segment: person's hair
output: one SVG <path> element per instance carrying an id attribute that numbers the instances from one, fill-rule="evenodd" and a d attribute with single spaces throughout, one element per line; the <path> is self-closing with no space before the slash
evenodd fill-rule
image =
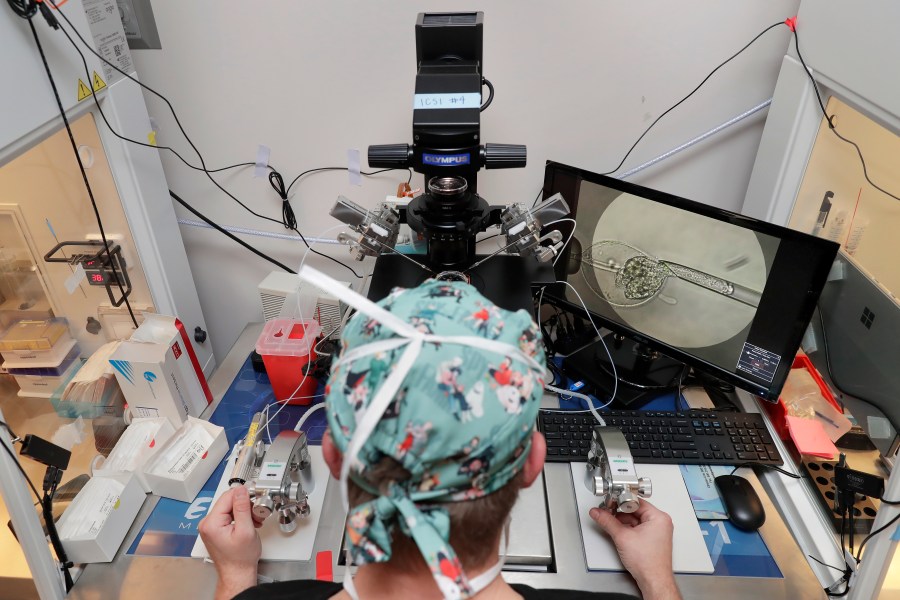
<path id="1" fill-rule="evenodd" d="M 470 500 L 439 503 L 448 512 L 450 520 L 450 543 L 464 570 L 485 567 L 497 560 L 497 548 L 493 543 L 499 536 L 517 499 L 523 476 L 521 471 L 503 487 L 490 494 Z M 366 471 L 366 480 L 385 495 L 390 482 L 400 482 L 409 479 L 410 473 L 392 457 L 384 457 L 379 463 Z M 420 563 L 424 567 L 424 560 L 415 542 L 403 533 L 395 525 L 392 536 L 392 554 L 391 563 L 408 567 Z M 348 481 L 349 504 L 354 507 L 371 500 L 375 497 L 357 485 L 352 478 Z"/>

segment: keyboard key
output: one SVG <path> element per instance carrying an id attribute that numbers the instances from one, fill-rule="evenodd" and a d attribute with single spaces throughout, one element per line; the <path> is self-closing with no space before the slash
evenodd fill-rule
<path id="1" fill-rule="evenodd" d="M 670 444 L 672 449 L 679 450 L 696 450 L 696 444 L 692 442 L 673 442 Z"/>
<path id="2" fill-rule="evenodd" d="M 743 461 L 749 461 L 754 462 L 758 460 L 758 456 L 755 452 L 751 453 L 752 452 L 738 452 L 737 455 L 738 460 Z"/>
<path id="3" fill-rule="evenodd" d="M 698 459 L 700 454 L 696 451 L 684 451 L 683 454 L 685 459 Z"/>
<path id="4" fill-rule="evenodd" d="M 690 436 L 686 435 L 675 435 L 672 439 L 673 442 L 692 442 L 693 440 L 694 439 Z"/>
<path id="5" fill-rule="evenodd" d="M 559 448 L 555 447 L 548 447 L 548 455 L 558 455 L 559 453 Z"/>

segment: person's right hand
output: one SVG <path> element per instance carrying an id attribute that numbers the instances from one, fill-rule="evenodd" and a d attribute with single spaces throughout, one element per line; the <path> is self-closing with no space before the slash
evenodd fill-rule
<path id="1" fill-rule="evenodd" d="M 680 598 L 674 579 L 672 568 L 673 524 L 670 516 L 642 498 L 638 510 L 632 513 L 614 513 L 598 508 L 591 509 L 590 516 L 611 539 L 615 546 L 624 566 L 634 577 L 646 600 L 665 600 Z"/>
<path id="2" fill-rule="evenodd" d="M 231 598 L 245 589 L 255 586 L 257 582 L 257 564 L 261 555 L 261 544 L 252 515 L 251 504 L 247 489 L 242 485 L 227 491 L 219 498 L 199 525 L 199 533 L 214 564 L 219 577 L 215 598 Z"/>

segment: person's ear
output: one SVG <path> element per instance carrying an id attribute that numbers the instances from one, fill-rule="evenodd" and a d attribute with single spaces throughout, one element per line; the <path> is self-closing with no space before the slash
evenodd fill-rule
<path id="1" fill-rule="evenodd" d="M 340 479 L 340 475 L 342 466 L 342 454 L 333 441 L 331 436 L 330 431 L 326 430 L 322 440 L 322 450 L 324 459 L 332 475 L 336 479 Z"/>
<path id="2" fill-rule="evenodd" d="M 543 434 L 536 430 L 533 433 L 531 448 L 528 456 L 523 466 L 523 487 L 530 487 L 534 482 L 542 471 L 544 465 L 546 454 L 546 441 Z"/>

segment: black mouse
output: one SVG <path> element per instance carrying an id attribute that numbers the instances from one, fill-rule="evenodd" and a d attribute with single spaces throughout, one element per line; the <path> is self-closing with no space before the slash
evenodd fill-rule
<path id="1" fill-rule="evenodd" d="M 715 478 L 715 482 L 731 523 L 739 529 L 746 531 L 754 531 L 760 528 L 765 522 L 765 512 L 761 501 L 755 490 L 749 481 L 743 477 L 732 475 L 722 475 Z"/>

